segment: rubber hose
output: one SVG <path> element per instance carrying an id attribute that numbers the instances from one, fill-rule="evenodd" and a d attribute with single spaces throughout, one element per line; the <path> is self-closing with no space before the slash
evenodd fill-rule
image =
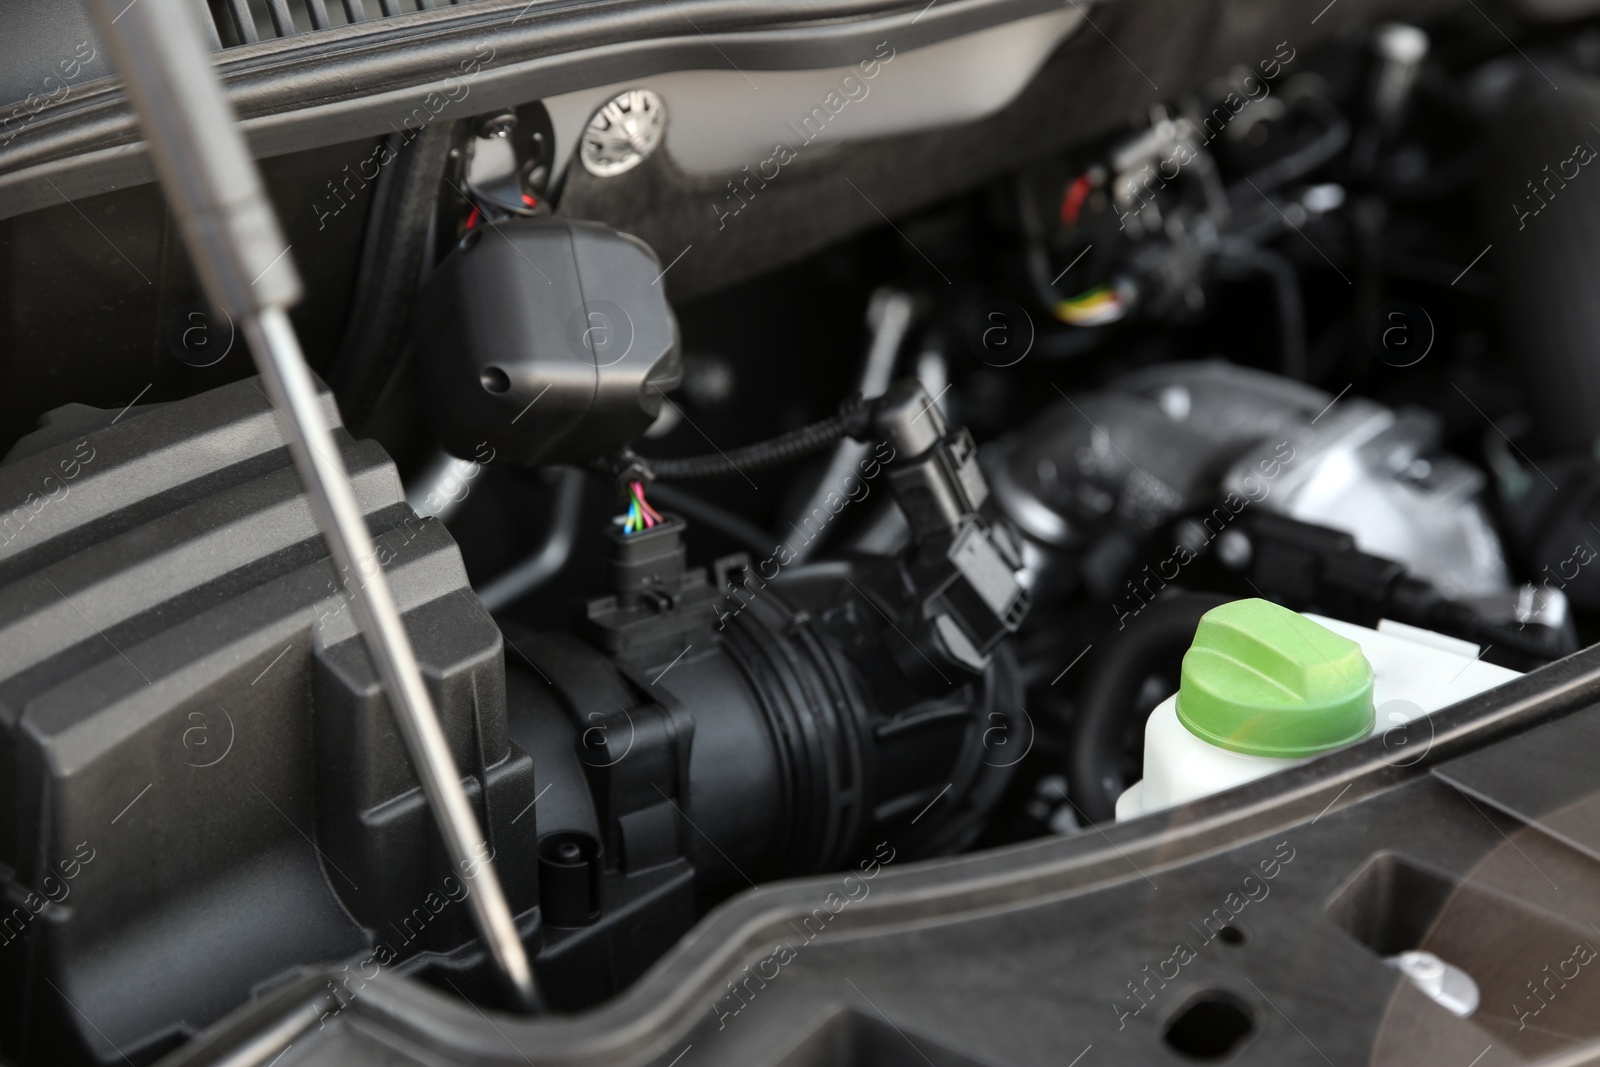
<path id="1" fill-rule="evenodd" d="M 421 277 L 430 219 L 434 211 L 450 142 L 449 123 L 433 123 L 403 139 L 398 133 L 388 140 L 389 161 L 378 178 L 369 213 L 360 266 L 341 344 L 327 375 L 347 424 L 358 436 L 399 363 L 409 340 L 410 311 Z"/>
<path id="2" fill-rule="evenodd" d="M 1124 782 L 1118 769 L 1123 761 L 1130 730 L 1139 729 L 1142 742 L 1143 721 L 1135 721 L 1135 704 L 1144 683 L 1151 674 L 1166 668 L 1176 680 L 1180 661 L 1192 642 L 1201 616 L 1231 598 L 1201 593 L 1177 593 L 1152 602 L 1096 650 L 1096 661 L 1080 693 L 1077 710 L 1069 731 L 1068 781 L 1071 796 L 1082 815 L 1096 824 L 1114 819 L 1116 797 L 1132 782 Z"/>
<path id="3" fill-rule="evenodd" d="M 486 610 L 497 613 L 555 576 L 569 561 L 577 536 L 582 512 L 583 472 L 574 468 L 565 468 L 559 472 L 549 526 L 541 546 L 520 562 L 488 583 L 477 592 Z"/>
<path id="4" fill-rule="evenodd" d="M 1289 182 L 1299 180 L 1337 157 L 1350 141 L 1351 129 L 1349 122 L 1332 102 L 1320 96 L 1307 96 L 1305 101 L 1309 108 L 1325 126 L 1324 132 L 1313 141 L 1253 173 L 1247 180 L 1259 191 L 1274 189 Z"/>
<path id="5" fill-rule="evenodd" d="M 1292 264 L 1285 256 L 1267 249 L 1255 248 L 1242 241 L 1225 247 L 1221 257 L 1224 264 L 1242 272 L 1261 274 L 1273 285 L 1280 337 L 1280 370 L 1283 375 L 1296 381 L 1306 381 L 1309 375 L 1303 304 L 1299 288 L 1298 276 Z"/>

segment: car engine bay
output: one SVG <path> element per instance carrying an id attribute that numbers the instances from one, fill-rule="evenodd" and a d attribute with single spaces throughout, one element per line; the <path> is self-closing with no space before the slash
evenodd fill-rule
<path id="1" fill-rule="evenodd" d="M 31 1064 L 574 1063 L 940 1064 L 1242 1062 L 1593 1062 L 1600 1025 L 1580 978 L 1600 860 L 1586 780 L 1600 636 L 1600 182 L 1584 176 L 1600 136 L 1600 11 L 1583 2 L 1167 3 L 555 3 L 193 2 L 305 288 L 289 318 L 483 842 L 468 870 L 440 838 L 415 755 L 354 611 L 372 577 L 337 565 L 242 327 L 207 298 L 87 11 L 0 2 L 12 111 L 0 121 L 0 439 L 1 1062 Z M 1202 696 L 1293 676 L 1307 702 L 1360 709 L 1338 736 L 1234 734 L 1208 749 Z M 536 1011 L 508 995 L 467 905 L 480 864 L 495 871 L 538 986 Z M 1276 971 L 1233 963 L 1284 945 Z M 1154 929 L 1170 911 L 1200 946 Z M 896 973 L 907 1002 L 877 1008 Z"/>

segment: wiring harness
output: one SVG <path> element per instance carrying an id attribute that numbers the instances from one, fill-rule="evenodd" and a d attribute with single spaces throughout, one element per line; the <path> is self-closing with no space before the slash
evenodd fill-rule
<path id="1" fill-rule="evenodd" d="M 686 458 L 649 458 L 640 456 L 629 449 L 595 462 L 595 470 L 616 480 L 619 499 L 627 501 L 634 496 L 634 487 L 646 487 L 654 481 L 681 482 L 731 477 L 788 463 L 819 453 L 846 437 L 863 439 L 870 433 L 872 403 L 855 393 L 843 400 L 836 415 L 767 440 L 724 452 Z"/>
<path id="2" fill-rule="evenodd" d="M 644 531 L 664 521 L 662 516 L 646 499 L 646 490 L 642 480 L 633 480 L 628 485 L 629 505 L 627 511 L 622 517 L 624 534 L 630 535 Z"/>
<path id="3" fill-rule="evenodd" d="M 1052 309 L 1056 318 L 1065 323 L 1076 326 L 1092 326 L 1108 324 L 1119 320 L 1126 315 L 1129 303 L 1117 289 L 1110 285 L 1100 285 L 1074 297 L 1060 300 Z"/>

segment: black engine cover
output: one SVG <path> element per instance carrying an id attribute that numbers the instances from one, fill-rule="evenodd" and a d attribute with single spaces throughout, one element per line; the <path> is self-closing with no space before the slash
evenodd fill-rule
<path id="1" fill-rule="evenodd" d="M 471 963 L 435 957 L 473 940 L 463 884 L 453 877 L 334 569 L 265 396 L 252 378 L 182 401 L 116 413 L 76 406 L 56 410 L 0 464 L 0 637 L 0 878 L 0 1053 L 34 1062 L 151 1060 L 286 973 L 315 961 L 354 959 L 410 969 Z M 378 445 L 335 433 L 447 735 L 489 839 L 512 910 L 535 923 L 534 819 L 513 820 L 535 799 L 532 763 L 506 736 L 502 636 L 470 590 L 458 550 L 439 522 L 417 519 L 405 502 L 395 469 Z"/>

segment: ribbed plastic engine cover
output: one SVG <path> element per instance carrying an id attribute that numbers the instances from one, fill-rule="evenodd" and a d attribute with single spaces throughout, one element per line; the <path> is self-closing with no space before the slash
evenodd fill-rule
<path id="1" fill-rule="evenodd" d="M 74 406 L 56 410 L 0 464 L 0 861 L 5 900 L 0 917 L 0 1052 L 52 1062 L 149 1060 L 298 966 L 374 955 L 383 963 L 454 949 L 473 937 L 467 911 L 445 883 L 450 871 L 338 579 L 265 396 L 252 378 L 182 401 L 116 412 Z M 394 466 L 376 443 L 355 441 L 340 427 L 334 431 L 448 736 L 491 841 L 514 912 L 523 913 L 535 902 L 533 819 L 511 822 L 533 799 L 532 763 L 505 735 L 501 635 L 470 589 L 458 550 L 443 526 L 409 510 Z M 325 392 L 325 411 L 337 427 L 339 414 Z"/>

